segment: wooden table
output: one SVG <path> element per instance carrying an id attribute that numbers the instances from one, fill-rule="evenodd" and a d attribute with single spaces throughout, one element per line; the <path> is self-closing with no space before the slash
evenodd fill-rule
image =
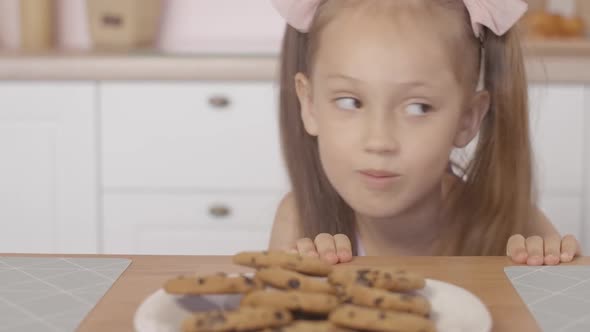
<path id="1" fill-rule="evenodd" d="M 505 267 L 513 265 L 507 257 L 361 257 L 346 265 L 363 266 L 399 266 L 422 274 L 427 277 L 453 283 L 470 291 L 480 298 L 488 307 L 492 314 L 494 322 L 494 332 L 511 331 L 539 331 L 537 324 L 503 272 Z M 142 301 L 150 294 L 160 288 L 166 280 L 181 274 L 219 272 L 243 272 L 249 269 L 233 265 L 230 257 L 215 256 L 89 256 L 66 255 L 70 257 L 104 257 L 127 258 L 134 260 L 131 265 L 83 322 L 78 331 L 84 332 L 107 331 L 133 331 L 132 323 L 134 312 Z M 576 259 L 573 265 L 590 265 L 590 257 Z"/>

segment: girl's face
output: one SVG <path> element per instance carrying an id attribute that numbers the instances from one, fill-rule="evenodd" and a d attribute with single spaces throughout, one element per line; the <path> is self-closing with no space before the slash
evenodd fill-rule
<path id="1" fill-rule="evenodd" d="M 342 197 L 358 213 L 369 218 L 386 218 L 402 214 L 432 194 L 441 191 L 441 180 L 449 164 L 449 157 L 453 147 L 465 147 L 475 136 L 489 103 L 488 93 L 466 93 L 453 68 L 448 46 L 444 45 L 437 26 L 425 20 L 399 20 L 395 23 L 386 15 L 361 15 L 351 10 L 342 12 L 327 25 L 320 34 L 319 48 L 314 59 L 313 74 L 308 78 L 301 74 L 296 75 L 297 91 L 302 107 L 302 117 L 307 133 L 317 136 L 321 161 L 329 180 Z"/>

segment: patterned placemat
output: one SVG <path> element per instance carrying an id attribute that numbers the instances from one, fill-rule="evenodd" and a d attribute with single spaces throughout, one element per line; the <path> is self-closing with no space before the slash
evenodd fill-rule
<path id="1" fill-rule="evenodd" d="M 124 259 L 102 258 L 45 258 L 23 257 L 0 257 L 0 332 L 63 331 L 74 331 L 89 312 L 93 308 L 130 264 L 132 260 Z"/>
<path id="2" fill-rule="evenodd" d="M 522 299 L 527 305 L 543 331 L 550 332 L 554 331 L 573 332 L 590 332 L 590 266 L 550 266 L 538 267 L 516 266 L 506 268 L 505 272 Z"/>

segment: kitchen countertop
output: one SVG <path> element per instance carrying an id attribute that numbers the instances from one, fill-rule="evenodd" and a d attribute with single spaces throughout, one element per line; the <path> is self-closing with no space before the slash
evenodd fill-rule
<path id="1" fill-rule="evenodd" d="M 452 283 L 471 291 L 487 305 L 494 319 L 494 331 L 539 331 L 536 322 L 504 273 L 504 267 L 513 266 L 507 257 L 361 257 L 356 259 L 349 265 L 370 266 L 396 265 L 422 274 L 427 277 Z M 155 256 L 68 255 L 64 257 L 94 257 L 127 258 L 133 261 L 131 265 L 122 275 L 89 315 L 85 319 L 80 327 L 79 331 L 132 331 L 132 321 L 135 310 L 146 297 L 161 287 L 166 280 L 181 274 L 220 272 L 243 272 L 249 270 L 232 264 L 230 257 L 220 256 Z M 580 258 L 575 261 L 574 265 L 590 265 L 590 258 Z M 38 257 L 52 257 L 42 255 Z"/>
<path id="2" fill-rule="evenodd" d="M 128 53 L 55 53 L 42 54 L 0 53 L 0 80 L 213 80 L 275 80 L 278 72 L 278 59 L 276 54 L 244 55 L 239 54 L 167 55 L 149 51 L 136 51 Z M 590 83 L 590 42 L 585 40 L 571 40 L 569 41 L 530 41 L 524 44 L 525 62 L 529 81 L 536 83 Z"/>

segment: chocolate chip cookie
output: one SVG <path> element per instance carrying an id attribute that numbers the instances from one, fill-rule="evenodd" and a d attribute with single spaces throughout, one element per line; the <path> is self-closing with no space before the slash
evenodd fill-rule
<path id="1" fill-rule="evenodd" d="M 325 281 L 320 279 L 304 275 L 297 272 L 287 270 L 277 267 L 273 267 L 269 268 L 260 269 L 256 274 L 256 279 L 260 280 L 265 284 L 279 289 L 290 290 L 298 290 L 306 292 L 314 292 L 332 294 L 336 294 L 336 290 L 332 285 Z"/>
<path id="2" fill-rule="evenodd" d="M 318 276 L 327 276 L 332 270 L 332 266 L 315 257 L 304 257 L 296 254 L 292 254 L 276 251 L 278 252 L 244 252 L 236 254 L 233 258 L 233 262 L 236 264 L 255 268 L 278 267 L 298 272 L 309 275 Z"/>
<path id="3" fill-rule="evenodd" d="M 283 326 L 289 324 L 292 320 L 292 316 L 289 311 L 282 309 L 278 309 L 261 307 L 257 308 L 247 307 L 241 307 L 233 311 L 214 311 L 195 313 L 183 322 L 183 332 L 224 331 L 249 331 L 268 328 L 273 328 Z"/>
<path id="4" fill-rule="evenodd" d="M 425 279 L 421 276 L 402 269 L 386 268 L 341 268 L 333 271 L 328 277 L 329 282 L 335 285 L 345 286 L 354 283 L 369 287 L 384 289 L 392 291 L 409 291 L 421 289 L 425 288 Z"/>
<path id="5" fill-rule="evenodd" d="M 344 288 L 345 297 L 344 300 L 345 302 L 367 307 L 411 313 L 423 316 L 428 316 L 430 312 L 431 308 L 429 301 L 422 296 L 414 294 L 404 293 L 398 293 L 376 288 L 371 288 L 357 284 L 352 284 Z"/>
<path id="6" fill-rule="evenodd" d="M 340 304 L 338 298 L 334 295 L 319 293 L 308 293 L 300 291 L 267 291 L 261 290 L 252 292 L 244 296 L 241 301 L 241 305 L 258 307 L 259 306 L 277 308 L 282 308 L 294 311 L 316 314 L 326 314 L 333 310 Z"/>
<path id="7" fill-rule="evenodd" d="M 297 321 L 292 324 L 276 328 L 263 330 L 262 332 L 353 332 L 356 330 L 352 330 L 345 328 L 336 326 L 336 325 L 328 321 Z"/>
<path id="8" fill-rule="evenodd" d="M 421 316 L 407 313 L 393 312 L 379 309 L 369 308 L 352 305 L 343 305 L 332 312 L 329 316 L 329 320 L 336 325 L 354 329 L 370 331 L 384 332 L 388 331 L 405 332 L 435 332 L 435 327 L 433 322 Z"/>
<path id="9" fill-rule="evenodd" d="M 220 273 L 220 274 L 196 277 L 183 276 L 167 281 L 164 286 L 164 289 L 167 293 L 181 295 L 221 294 L 227 294 L 246 293 L 263 287 L 263 284 L 257 279 L 242 275 L 238 276 L 230 276 Z"/>

